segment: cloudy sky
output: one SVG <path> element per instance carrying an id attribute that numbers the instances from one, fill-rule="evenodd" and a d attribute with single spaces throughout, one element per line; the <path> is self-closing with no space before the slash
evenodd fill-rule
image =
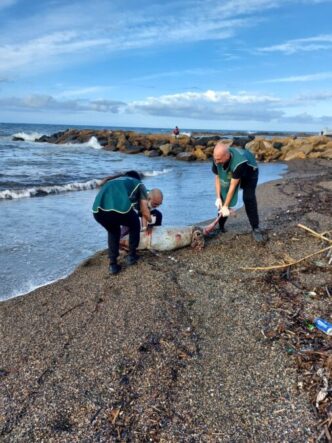
<path id="1" fill-rule="evenodd" d="M 0 122 L 48 123 L 146 127 L 174 127 L 200 129 L 250 129 L 319 131 L 325 127 L 332 127 L 332 0 L 139 0 L 38 0 L 0 0 Z"/>

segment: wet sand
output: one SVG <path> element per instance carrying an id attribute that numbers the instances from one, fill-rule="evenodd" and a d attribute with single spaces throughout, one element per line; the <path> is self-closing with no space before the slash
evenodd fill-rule
<path id="1" fill-rule="evenodd" d="M 243 209 L 227 224 L 228 232 L 208 240 L 204 251 L 197 252 L 188 248 L 164 254 L 143 253 L 137 265 L 124 269 L 118 276 L 108 276 L 106 252 L 100 253 L 85 262 L 69 277 L 27 295 L 0 303 L 1 441 L 8 442 L 132 442 L 158 441 L 163 442 L 293 442 L 314 441 L 319 413 L 312 405 L 312 399 L 295 357 L 287 351 L 294 337 L 270 335 L 284 322 L 291 330 L 291 317 L 300 307 L 306 316 L 331 313 L 331 298 L 323 298 L 323 288 L 332 286 L 330 267 L 324 254 L 292 269 L 293 277 L 285 279 L 281 271 L 255 272 L 242 269 L 248 266 L 265 266 L 280 263 L 286 254 L 296 259 L 321 249 L 320 241 L 297 227 L 297 223 L 302 223 L 320 232 L 331 230 L 332 162 L 324 159 L 288 162 L 289 172 L 282 179 L 260 186 L 257 193 L 262 226 L 269 235 L 266 245 L 258 245 L 252 240 L 248 221 Z M 277 309 L 277 301 L 286 293 L 298 298 L 296 306 L 285 300 Z M 304 293 L 315 290 L 318 298 L 306 305 Z M 290 316 L 282 311 L 284 302 Z"/>

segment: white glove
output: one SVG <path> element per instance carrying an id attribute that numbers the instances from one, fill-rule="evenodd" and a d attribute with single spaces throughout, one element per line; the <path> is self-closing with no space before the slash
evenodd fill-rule
<path id="1" fill-rule="evenodd" d="M 151 221 L 148 223 L 151 225 L 156 223 L 156 216 L 155 215 L 151 215 Z"/>
<path id="2" fill-rule="evenodd" d="M 221 198 L 217 198 L 215 202 L 215 206 L 217 207 L 219 213 L 220 209 L 221 211 L 222 206 L 222 202 Z"/>
<path id="3" fill-rule="evenodd" d="M 228 217 L 230 215 L 230 211 L 228 207 L 226 206 L 222 206 L 221 211 L 220 209 L 220 214 L 221 212 L 222 217 Z"/>

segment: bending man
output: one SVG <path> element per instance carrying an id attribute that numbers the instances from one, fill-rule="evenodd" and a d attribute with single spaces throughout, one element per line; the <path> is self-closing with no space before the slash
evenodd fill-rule
<path id="1" fill-rule="evenodd" d="M 119 246 L 121 230 L 121 225 L 129 227 L 129 253 L 127 259 L 128 266 L 136 263 L 138 259 L 136 251 L 140 238 L 140 222 L 139 217 L 134 208 L 137 204 L 143 217 L 147 223 L 152 222 L 150 211 L 148 207 L 147 191 L 144 185 L 139 178 L 133 178 L 139 176 L 136 171 L 129 171 L 127 174 L 113 178 L 109 177 L 107 182 L 103 184 L 95 199 L 93 206 L 93 214 L 96 221 L 102 225 L 108 232 L 108 247 L 110 263 L 109 269 L 112 274 L 116 274 L 121 270 L 121 266 L 116 262 L 119 254 Z M 134 172 L 138 175 L 137 176 L 132 173 Z"/>
<path id="2" fill-rule="evenodd" d="M 256 197 L 255 193 L 258 180 L 258 168 L 256 160 L 253 154 L 248 150 L 230 146 L 228 142 L 221 141 L 216 144 L 213 154 L 213 163 L 212 170 L 215 175 L 215 187 L 217 199 L 216 204 L 218 210 L 222 215 L 219 221 L 221 231 L 225 232 L 225 225 L 229 212 L 229 208 L 235 206 L 237 202 L 239 185 L 243 190 L 243 200 L 247 216 L 251 225 L 253 237 L 258 243 L 264 241 L 263 235 L 259 227 L 259 220 Z"/>

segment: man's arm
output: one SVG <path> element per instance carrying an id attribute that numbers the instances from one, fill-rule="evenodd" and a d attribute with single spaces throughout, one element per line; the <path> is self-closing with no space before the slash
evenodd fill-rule
<path id="1" fill-rule="evenodd" d="M 148 207 L 148 201 L 144 199 L 141 199 L 140 202 L 140 211 L 142 215 L 142 221 L 143 227 L 146 227 L 147 222 L 151 223 L 151 215 L 150 211 Z"/>
<path id="2" fill-rule="evenodd" d="M 236 189 L 240 182 L 240 179 L 236 179 L 232 178 L 231 180 L 229 189 L 225 200 L 223 206 L 225 206 L 228 208 L 233 196 Z"/>
<path id="3" fill-rule="evenodd" d="M 115 177 L 113 176 L 109 176 L 105 178 L 104 178 L 99 185 L 100 188 L 102 186 L 110 180 L 111 180 Z"/>
<path id="4" fill-rule="evenodd" d="M 220 180 L 218 175 L 216 175 L 215 178 L 215 184 L 216 196 L 217 198 L 221 198 L 221 185 Z"/>

